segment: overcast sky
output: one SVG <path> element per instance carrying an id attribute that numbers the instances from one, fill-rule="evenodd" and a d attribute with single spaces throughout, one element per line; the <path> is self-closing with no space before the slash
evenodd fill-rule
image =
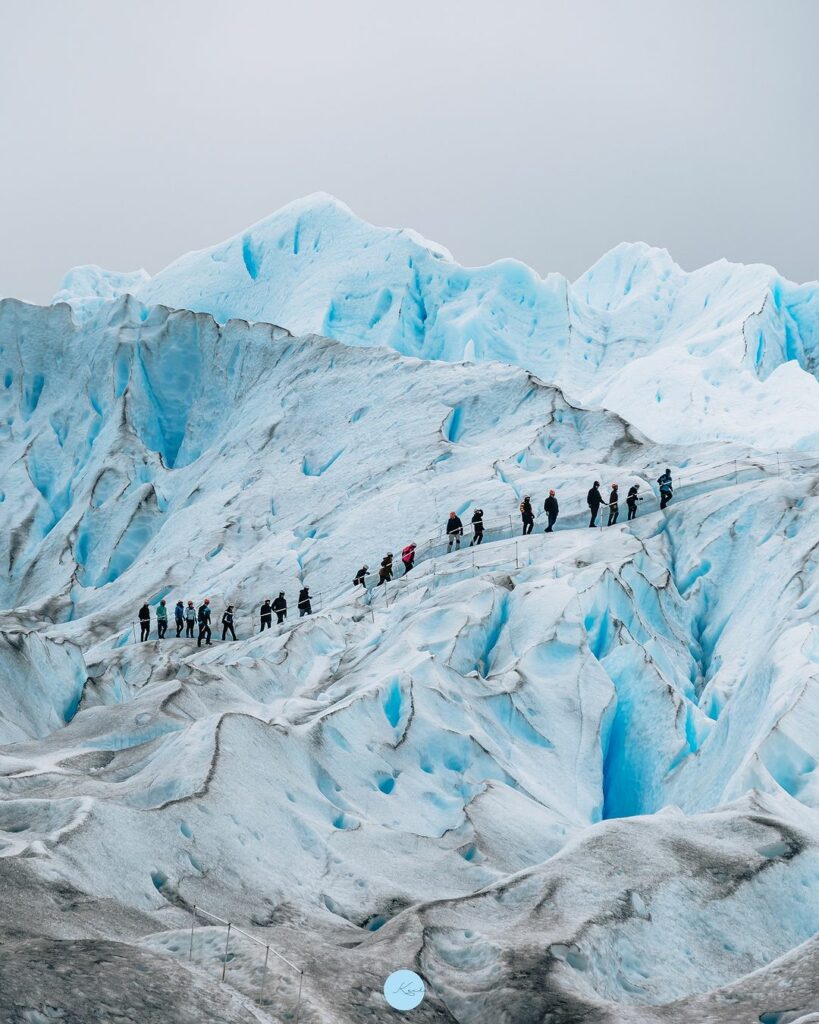
<path id="1" fill-rule="evenodd" d="M 797 281 L 819 278 L 819 2 L 815 0 L 357 0 L 137 0 L 4 0 L 0 12 L 0 214 L 2 226 L 0 294 L 48 302 L 68 267 L 84 263 L 155 272 L 183 252 L 220 241 L 302 194 L 329 190 L 374 224 L 412 227 L 449 247 L 459 262 L 474 265 L 507 255 L 575 277 L 618 241 L 641 239 L 666 248 L 687 269 L 718 258 L 769 262 Z"/>

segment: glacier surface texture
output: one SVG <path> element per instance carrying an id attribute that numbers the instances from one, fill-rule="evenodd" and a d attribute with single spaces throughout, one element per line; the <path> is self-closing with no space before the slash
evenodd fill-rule
<path id="1" fill-rule="evenodd" d="M 0 1018 L 18 1023 L 261 1021 L 341 1024 L 398 1019 L 381 991 L 392 971 L 416 970 L 427 995 L 407 1020 L 475 1024 L 791 1023 L 819 1018 L 819 285 L 793 285 L 768 267 L 719 263 L 687 274 L 663 250 L 621 244 L 574 283 L 509 260 L 471 270 L 413 232 L 369 226 L 328 195 L 296 202 L 219 246 L 185 256 L 157 275 L 73 269 L 48 308 L 0 300 Z M 641 489 L 637 519 L 589 530 L 585 495 L 593 481 Z M 175 635 L 173 605 L 209 596 L 215 616 L 212 647 Z M 448 552 L 444 524 L 453 510 L 468 524 L 475 509 L 484 509 L 485 543 Z M 374 587 L 381 557 L 418 543 L 413 571 Z M 259 633 L 259 605 L 285 591 L 289 618 Z M 543 499 L 553 487 L 562 509 L 554 533 L 544 533 Z M 519 504 L 529 494 L 539 516 L 533 534 L 520 537 Z M 660 511 L 657 478 L 670 466 L 675 498 Z M 221 613 L 233 605 L 238 641 L 221 642 Z M 172 616 L 167 638 L 157 640 L 155 611 L 164 598 Z M 138 643 L 137 609 L 151 606 L 151 639 Z M 314 614 L 297 617 L 300 587 L 310 586 Z M 366 562 L 371 585 L 355 590 L 351 578 Z"/>

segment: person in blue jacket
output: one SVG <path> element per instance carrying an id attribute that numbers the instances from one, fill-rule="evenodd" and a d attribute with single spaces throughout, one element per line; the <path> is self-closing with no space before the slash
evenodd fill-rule
<path id="1" fill-rule="evenodd" d="M 673 497 L 673 483 L 670 468 L 666 468 L 665 472 L 657 480 L 660 491 L 660 510 L 664 509 Z"/>

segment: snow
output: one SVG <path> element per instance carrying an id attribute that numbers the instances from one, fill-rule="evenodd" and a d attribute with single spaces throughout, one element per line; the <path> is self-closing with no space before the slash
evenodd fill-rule
<path id="1" fill-rule="evenodd" d="M 331 196 L 319 193 L 291 204 L 224 243 L 186 255 L 150 279 L 106 274 L 93 267 L 73 270 L 54 300 L 69 302 L 80 320 L 92 315 L 102 301 L 127 292 L 146 306 L 157 304 L 211 313 L 220 323 L 235 318 L 279 324 L 297 335 L 318 333 L 355 346 L 389 346 L 406 355 L 457 362 L 500 361 L 518 365 L 563 388 L 570 400 L 614 410 L 658 442 L 680 443 L 734 440 L 769 450 L 785 448 L 819 449 L 815 410 L 819 404 L 819 283 L 795 285 L 764 265 L 741 266 L 723 260 L 686 274 L 665 251 L 640 243 L 624 243 L 611 250 L 573 284 L 556 272 L 543 278 L 523 264 L 507 258 L 485 267 L 463 268 L 445 250 L 410 231 L 373 227 Z"/>
<path id="2" fill-rule="evenodd" d="M 819 428 L 815 398 L 816 290 L 784 283 L 768 268 L 720 264 L 686 275 L 664 251 L 621 245 L 573 285 L 510 261 L 468 271 L 414 233 L 371 228 L 330 197 L 308 197 L 213 250 L 187 256 L 154 278 L 74 272 L 57 304 L 42 309 L 9 299 L 0 303 L 0 841 L 4 951 L 0 1004 L 45 1021 L 55 1006 L 89 1021 L 118 1000 L 142 1020 L 186 1020 L 209 1004 L 227 1020 L 293 1020 L 298 975 L 276 957 L 260 1003 L 266 944 L 305 970 L 301 1019 L 347 1024 L 384 1015 L 383 982 L 394 970 L 416 969 L 428 988 L 418 1021 L 780 1021 L 808 1019 L 817 1006 L 819 829 L 819 455 L 808 450 Z M 214 646 L 201 648 L 185 638 L 134 642 L 138 606 L 207 597 L 214 604 Z M 636 521 L 590 531 L 584 497 L 593 479 L 644 495 Z M 418 561 L 408 577 L 354 593 L 352 575 L 414 540 Z M 538 512 L 551 486 L 561 502 L 556 534 L 521 537 L 518 504 L 529 493 Z M 475 507 L 485 510 L 485 544 L 448 553 L 443 528 L 450 509 L 468 522 Z M 289 621 L 259 634 L 258 606 L 284 589 Z M 656 478 L 669 465 L 676 481 L 673 504 L 659 511 Z M 218 623 L 225 605 L 234 604 L 239 641 L 221 644 Z M 263 945 L 200 916 L 192 943 L 193 905 L 230 920 Z M 295 595 L 308 584 L 316 613 L 299 621 Z M 168 978 L 190 978 L 191 1006 L 182 1003 L 170 990 Z"/>

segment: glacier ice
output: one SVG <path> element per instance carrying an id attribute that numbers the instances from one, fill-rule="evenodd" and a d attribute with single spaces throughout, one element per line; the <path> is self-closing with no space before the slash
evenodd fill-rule
<path id="1" fill-rule="evenodd" d="M 459 266 L 446 250 L 409 232 L 370 226 L 332 196 L 319 194 L 297 201 L 222 244 L 184 256 L 153 277 L 104 273 L 97 268 L 78 268 L 69 274 L 54 300 L 68 302 L 80 319 L 89 316 L 115 294 L 133 294 L 146 308 L 157 304 L 211 313 L 221 323 L 235 318 L 281 324 L 296 334 L 323 334 L 351 345 L 390 346 L 405 355 L 447 361 L 501 361 L 521 366 L 562 388 L 570 399 L 614 410 L 659 442 L 736 440 L 770 450 L 793 446 L 819 450 L 814 412 L 819 402 L 819 282 L 796 286 L 765 265 L 744 266 L 721 261 L 686 274 L 666 252 L 640 243 L 620 244 L 572 284 L 556 272 L 544 278 L 511 258 L 478 269 Z"/>
<path id="2" fill-rule="evenodd" d="M 0 1006 L 24 1020 L 93 1019 L 119 1005 L 144 1020 L 291 1020 L 302 981 L 301 1020 L 345 1024 L 384 1017 L 383 981 L 394 969 L 416 969 L 428 987 L 417 1021 L 774 1022 L 808 1020 L 819 1004 L 819 581 L 819 418 L 816 397 L 817 287 L 784 283 L 770 268 L 718 265 L 685 275 L 664 251 L 621 245 L 572 285 L 510 261 L 469 271 L 414 233 L 371 228 L 330 197 L 310 197 L 215 248 L 185 257 L 155 277 L 74 270 L 51 307 L 0 301 L 0 921 Z M 132 623 L 140 604 L 210 596 L 216 613 L 234 603 L 240 640 L 199 650 L 184 639 L 136 643 Z M 637 521 L 589 531 L 583 498 L 592 480 L 642 485 Z M 353 592 L 353 572 L 412 541 L 420 545 L 413 573 L 382 588 Z M 531 493 L 538 511 L 550 486 L 561 499 L 557 533 L 518 537 L 520 498 Z M 486 543 L 447 555 L 443 527 L 450 509 L 467 521 L 476 506 L 485 509 Z M 273 956 L 260 1006 L 264 947 L 201 916 L 191 935 L 194 905 L 252 934 L 304 969 L 303 979 Z M 285 589 L 291 620 L 259 634 L 258 606 Z M 675 501 L 661 514 L 654 482 L 667 464 L 675 471 Z M 294 621 L 296 592 L 308 583 L 317 613 Z"/>

